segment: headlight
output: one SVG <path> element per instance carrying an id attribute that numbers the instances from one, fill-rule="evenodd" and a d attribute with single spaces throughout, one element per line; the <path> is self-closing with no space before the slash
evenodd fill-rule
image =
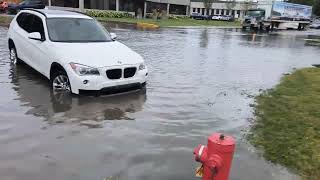
<path id="1" fill-rule="evenodd" d="M 144 63 L 141 63 L 139 66 L 139 70 L 144 70 L 146 67 Z"/>
<path id="2" fill-rule="evenodd" d="M 75 73 L 81 76 L 86 75 L 100 75 L 99 70 L 96 68 L 91 67 L 79 64 L 74 63 L 70 63 L 71 68 L 75 71 Z"/>

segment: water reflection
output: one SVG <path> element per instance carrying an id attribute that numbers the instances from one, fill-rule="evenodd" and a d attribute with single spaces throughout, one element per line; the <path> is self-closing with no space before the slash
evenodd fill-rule
<path id="1" fill-rule="evenodd" d="M 208 46 L 209 39 L 208 34 L 208 30 L 207 29 L 203 29 L 200 36 L 200 47 L 205 48 Z"/>
<path id="2" fill-rule="evenodd" d="M 25 106 L 32 107 L 25 113 L 40 117 L 44 117 L 46 121 L 53 124 L 57 123 L 74 122 L 79 122 L 85 120 L 103 121 L 104 120 L 133 120 L 134 118 L 130 117 L 130 113 L 141 111 L 146 100 L 146 89 L 139 90 L 123 94 L 108 96 L 93 97 L 87 96 L 78 96 L 61 93 L 55 94 L 51 89 L 48 80 L 44 77 L 25 64 L 15 66 L 11 66 L 11 72 L 10 76 L 13 84 L 16 85 L 12 88 L 17 92 L 18 97 L 17 99 L 22 102 Z"/>
<path id="3" fill-rule="evenodd" d="M 112 29 L 124 29 L 122 28 L 129 29 L 137 29 L 136 24 L 116 22 L 101 22 L 101 23 L 108 31 L 112 31 Z"/>

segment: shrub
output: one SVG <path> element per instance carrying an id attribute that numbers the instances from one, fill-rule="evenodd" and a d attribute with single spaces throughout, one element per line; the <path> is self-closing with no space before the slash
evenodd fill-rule
<path id="1" fill-rule="evenodd" d="M 129 13 L 125 12 L 110 11 L 104 10 L 88 10 L 87 9 L 86 14 L 92 17 L 97 17 L 114 18 L 133 18 L 133 15 Z"/>

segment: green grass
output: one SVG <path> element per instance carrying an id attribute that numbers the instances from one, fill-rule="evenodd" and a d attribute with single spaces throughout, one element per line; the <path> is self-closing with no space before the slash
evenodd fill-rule
<path id="1" fill-rule="evenodd" d="M 9 26 L 10 22 L 12 21 L 13 17 L 9 16 L 0 16 L 0 25 L 7 26 Z"/>
<path id="2" fill-rule="evenodd" d="M 185 26 L 209 26 L 228 27 L 240 27 L 241 23 L 238 21 L 233 22 L 217 21 L 196 20 L 187 18 L 175 19 L 158 20 L 148 19 L 125 18 L 111 18 L 97 17 L 96 19 L 100 21 L 109 22 L 117 22 L 130 23 L 134 23 L 134 24 L 139 22 L 146 23 L 150 23 L 158 25 L 161 27 Z M 0 24 L 3 25 L 7 25 L 7 27 L 13 18 L 14 17 L 9 16 L 0 16 Z"/>
<path id="3" fill-rule="evenodd" d="M 282 78 L 281 83 L 273 89 L 266 91 L 257 97 L 255 109 L 256 120 L 248 136 L 248 140 L 255 146 L 263 151 L 264 157 L 272 162 L 285 166 L 301 175 L 302 179 L 315 180 L 320 180 L 320 68 L 306 68 L 295 72 Z"/>
<path id="4" fill-rule="evenodd" d="M 154 20 L 152 19 L 145 19 L 125 18 L 105 18 L 100 17 L 96 18 L 100 21 L 111 22 L 117 22 L 132 23 L 136 23 L 140 22 L 145 23 L 150 23 L 158 25 L 161 27 L 183 26 L 231 26 L 229 27 L 239 26 L 240 28 L 241 23 L 238 21 L 233 22 L 217 21 L 216 21 L 196 20 L 187 18 L 175 19 Z"/>

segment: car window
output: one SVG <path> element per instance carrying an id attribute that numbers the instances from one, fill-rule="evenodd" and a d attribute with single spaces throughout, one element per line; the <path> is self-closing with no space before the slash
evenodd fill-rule
<path id="1" fill-rule="evenodd" d="M 94 20 L 92 19 L 70 18 L 48 18 L 47 21 L 47 25 L 49 37 L 50 37 L 51 41 L 60 42 L 108 42 L 112 41 L 112 40 L 107 31 L 104 27 Z"/>
<path id="2" fill-rule="evenodd" d="M 26 15 L 26 13 L 22 13 L 20 14 L 19 14 L 17 18 L 16 19 L 16 20 L 18 24 L 22 29 L 23 25 L 23 21 Z"/>
<path id="3" fill-rule="evenodd" d="M 21 13 L 17 18 L 17 22 L 19 26 L 27 32 L 30 33 L 35 32 L 39 32 L 43 39 L 45 36 L 44 31 L 44 27 L 43 22 L 41 18 L 35 15 L 27 13 Z"/>
<path id="4" fill-rule="evenodd" d="M 27 32 L 30 33 L 30 30 L 31 24 L 33 20 L 33 16 L 31 14 L 27 13 L 21 13 L 17 18 L 17 22 L 19 26 Z"/>
<path id="5" fill-rule="evenodd" d="M 32 24 L 30 28 L 30 32 L 38 32 L 40 33 L 42 38 L 45 38 L 44 29 L 43 22 L 41 18 L 37 16 L 33 15 L 33 20 Z"/>

